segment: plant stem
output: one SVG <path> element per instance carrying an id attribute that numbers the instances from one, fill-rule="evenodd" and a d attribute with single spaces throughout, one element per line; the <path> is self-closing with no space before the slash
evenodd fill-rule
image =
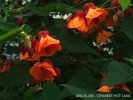
<path id="1" fill-rule="evenodd" d="M 105 5 L 111 1 L 112 0 L 107 0 L 106 2 L 101 5 L 101 7 L 105 6 Z"/>

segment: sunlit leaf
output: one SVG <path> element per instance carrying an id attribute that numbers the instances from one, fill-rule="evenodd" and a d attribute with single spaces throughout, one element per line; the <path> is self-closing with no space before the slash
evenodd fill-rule
<path id="1" fill-rule="evenodd" d="M 130 6 L 131 0 L 119 0 L 120 5 L 121 4 L 123 11 L 129 6 Z"/>
<path id="2" fill-rule="evenodd" d="M 14 29 L 4 34 L 0 35 L 0 42 L 4 42 L 9 40 L 13 38 L 15 38 L 15 35 L 16 37 L 19 33 L 20 32 L 21 32 L 24 26 L 23 24 L 22 26 L 16 29 Z"/>

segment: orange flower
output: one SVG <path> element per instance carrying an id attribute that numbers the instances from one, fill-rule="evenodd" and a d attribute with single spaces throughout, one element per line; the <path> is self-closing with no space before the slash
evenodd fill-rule
<path id="1" fill-rule="evenodd" d="M 22 52 L 20 52 L 19 56 L 20 60 L 33 61 L 39 61 L 40 60 L 40 56 L 39 55 L 35 53 L 30 57 L 27 51 L 23 56 Z"/>
<path id="2" fill-rule="evenodd" d="M 12 67 L 9 65 L 7 65 L 1 68 L 0 69 L 0 73 L 2 73 L 7 71 Z"/>
<path id="3" fill-rule="evenodd" d="M 7 58 L 5 63 L 1 62 L 0 63 L 0 73 L 2 73 L 8 71 L 13 65 L 13 59 L 12 58 L 8 58 L 8 60 Z"/>
<path id="4" fill-rule="evenodd" d="M 96 91 L 101 92 L 107 92 L 105 93 L 111 92 L 111 91 L 113 88 L 113 86 L 104 86 L 101 84 L 99 89 Z M 106 75 L 104 73 L 102 76 L 101 83 L 103 83 L 106 79 Z"/>
<path id="5" fill-rule="evenodd" d="M 130 93 L 131 93 L 131 90 L 124 84 L 119 84 L 114 86 L 115 88 L 119 88 L 124 90 Z"/>
<path id="6" fill-rule="evenodd" d="M 98 8 L 93 3 L 87 3 L 85 4 L 85 13 L 86 13 L 86 16 L 85 16 L 87 18 L 87 24 L 90 25 L 90 20 L 94 25 L 95 26 L 95 24 L 97 24 L 105 20 L 106 16 L 108 15 L 108 11 L 103 9 L 104 9 Z M 96 20 L 96 23 L 95 23 Z M 94 24 L 95 23 L 95 24 Z"/>
<path id="7" fill-rule="evenodd" d="M 53 55 L 56 51 L 60 51 L 62 48 L 60 44 L 60 41 L 56 39 L 54 39 L 54 38 L 50 36 L 48 31 L 40 31 L 38 34 L 39 40 L 36 45 L 35 47 L 35 51 L 36 51 L 38 55 L 43 56 L 49 57 L 49 56 Z"/>
<path id="8" fill-rule="evenodd" d="M 105 93 L 111 92 L 111 91 L 113 87 L 111 86 L 102 86 L 96 91 L 101 92 L 107 92 Z"/>
<path id="9" fill-rule="evenodd" d="M 100 43 L 104 42 L 108 40 L 111 35 L 112 37 L 112 32 L 104 31 L 103 29 L 103 31 L 98 33 L 98 35 L 96 39 L 97 44 L 102 44 Z"/>
<path id="10" fill-rule="evenodd" d="M 35 52 L 33 48 L 28 48 L 28 47 L 24 45 L 22 46 L 21 46 L 20 50 L 21 48 L 20 52 L 21 51 L 19 55 L 20 60 L 33 61 L 39 61 L 40 60 L 40 56 Z"/>
<path id="11" fill-rule="evenodd" d="M 118 23 L 111 18 L 108 18 L 108 19 L 104 21 L 104 25 L 107 27 L 111 27 L 112 25 L 112 27 L 116 25 Z"/>
<path id="12" fill-rule="evenodd" d="M 35 80 L 40 81 L 47 81 L 47 80 L 51 81 L 52 80 L 53 81 L 55 76 L 57 76 L 57 75 L 54 69 L 53 68 L 52 62 L 50 60 L 46 60 L 42 62 L 38 62 L 33 65 L 30 70 L 30 74 L 33 78 L 34 77 Z"/>
<path id="13" fill-rule="evenodd" d="M 100 16 L 105 17 L 108 15 L 108 11 L 105 10 L 100 8 L 94 7 L 96 6 L 92 3 L 87 3 L 86 5 L 85 3 L 85 8 L 86 16 L 84 17 L 91 19 L 92 19 L 96 18 Z"/>
<path id="14" fill-rule="evenodd" d="M 96 91 L 103 92 L 111 92 L 112 89 L 119 88 L 124 90 L 130 93 L 131 93 L 131 90 L 124 84 L 118 84 L 114 86 L 104 86 L 101 84 L 99 89 Z M 103 73 L 101 83 L 103 83 L 106 79 L 106 75 L 104 74 Z"/>
<path id="15" fill-rule="evenodd" d="M 85 18 L 85 13 L 81 11 L 77 11 L 74 17 L 70 19 L 70 20 L 67 25 L 67 28 L 74 29 L 76 29 L 83 33 L 84 33 L 88 32 L 89 28 L 86 23 Z"/>

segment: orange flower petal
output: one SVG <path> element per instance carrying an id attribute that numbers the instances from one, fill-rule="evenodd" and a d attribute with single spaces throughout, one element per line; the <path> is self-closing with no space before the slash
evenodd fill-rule
<path id="1" fill-rule="evenodd" d="M 30 56 L 29 58 L 29 56 L 27 51 L 24 55 L 21 53 L 19 55 L 20 60 L 31 61 L 36 61 L 34 60 L 39 61 L 40 60 L 40 56 L 38 54 L 34 53 L 31 58 Z"/>
<path id="2" fill-rule="evenodd" d="M 54 79 L 54 76 L 58 76 L 57 75 L 52 66 L 53 66 L 49 61 L 45 60 L 44 62 L 39 62 L 35 63 L 31 69 L 30 70 L 30 75 L 35 78 L 35 80 L 41 81 L 52 80 Z"/>
<path id="3" fill-rule="evenodd" d="M 85 21 L 83 22 L 85 23 L 81 24 L 83 25 L 77 28 L 75 29 L 77 29 L 81 32 L 84 33 L 88 32 L 89 28 L 89 25 L 88 27 Z"/>
<path id="4" fill-rule="evenodd" d="M 76 28 L 82 26 L 83 22 L 84 24 L 84 19 L 79 17 L 76 17 L 72 19 L 68 22 L 67 27 L 68 28 Z"/>
<path id="5" fill-rule="evenodd" d="M 24 60 L 29 58 L 28 52 L 27 52 L 23 55 L 21 52 L 19 55 L 20 60 Z"/>
<path id="6" fill-rule="evenodd" d="M 47 57 L 53 55 L 56 51 L 60 51 L 62 48 L 60 44 L 60 41 L 53 38 L 49 36 L 44 37 L 46 38 L 41 37 L 43 38 L 40 38 L 40 40 L 37 44 L 35 48 L 36 51 L 38 55 L 42 56 L 46 56 Z"/>
<path id="7" fill-rule="evenodd" d="M 44 46 L 43 44 L 43 47 L 46 47 L 53 44 L 59 44 L 60 42 L 60 41 L 49 36 L 47 36 L 47 40 Z"/>
<path id="8" fill-rule="evenodd" d="M 111 19 L 107 19 L 104 23 L 105 26 L 107 27 L 111 27 L 112 25 L 112 27 L 116 25 L 117 23 L 117 22 L 110 18 Z"/>
<path id="9" fill-rule="evenodd" d="M 105 15 L 103 16 L 107 16 L 107 11 L 103 9 L 99 8 L 95 8 L 97 9 L 89 9 L 89 10 L 86 15 L 85 17 L 91 19 L 97 18 L 98 17 L 103 14 Z"/>
<path id="10" fill-rule="evenodd" d="M 49 71 L 54 75 L 52 76 L 57 76 L 57 75 L 54 69 L 52 69 L 54 68 L 50 66 L 54 66 L 51 64 L 53 63 L 48 60 L 44 60 L 46 61 L 42 63 L 41 67 L 42 67 Z"/>
<path id="11" fill-rule="evenodd" d="M 107 31 L 103 31 L 102 33 L 98 33 L 98 35 L 96 39 L 97 44 L 102 44 L 100 43 L 104 42 L 108 40 L 111 35 L 112 37 L 112 33 Z"/>
<path id="12" fill-rule="evenodd" d="M 131 93 L 131 91 L 127 86 L 123 86 L 122 89 L 130 93 Z"/>
<path id="13" fill-rule="evenodd" d="M 115 88 L 119 88 L 124 90 L 130 93 L 131 93 L 131 90 L 125 85 L 127 84 L 119 84 L 114 86 Z"/>
<path id="14" fill-rule="evenodd" d="M 46 38 L 40 38 L 40 41 L 36 44 L 37 46 L 36 47 L 38 48 L 35 48 L 37 52 L 40 52 L 42 48 L 42 45 L 44 48 L 45 41 L 48 39 Z"/>
<path id="15" fill-rule="evenodd" d="M 9 64 L 1 68 L 0 69 L 0 73 L 2 73 L 8 71 L 12 66 Z"/>
<path id="16" fill-rule="evenodd" d="M 107 92 L 105 93 L 111 92 L 111 91 L 113 87 L 111 86 L 102 86 L 96 91 L 101 92 Z"/>

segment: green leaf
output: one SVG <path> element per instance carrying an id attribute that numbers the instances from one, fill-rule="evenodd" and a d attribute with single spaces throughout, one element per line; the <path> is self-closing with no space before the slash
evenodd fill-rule
<path id="1" fill-rule="evenodd" d="M 120 22 L 119 25 L 121 29 L 128 38 L 132 41 L 133 41 L 133 33 L 132 35 L 133 31 L 132 27 L 133 25 L 133 17 L 126 15 L 125 15 L 123 20 L 121 24 Z"/>
<path id="2" fill-rule="evenodd" d="M 33 95 L 36 91 L 34 87 L 29 87 L 24 94 L 24 100 L 32 100 L 32 97 Z"/>
<path id="3" fill-rule="evenodd" d="M 99 86 L 98 82 L 89 71 L 85 68 L 86 66 L 81 65 L 83 64 L 77 64 L 80 65 L 75 67 L 78 67 L 79 70 L 77 70 L 79 71 L 75 70 L 74 69 L 75 73 L 72 77 L 67 83 L 66 85 L 65 83 L 65 88 L 62 90 L 60 96 L 61 94 L 61 98 L 67 97 L 70 96 L 74 96 L 72 95 L 76 96 L 76 94 L 83 94 L 88 93 L 86 94 L 91 93 L 92 95 L 92 92 L 95 92 Z M 79 91 L 78 91 L 73 88 L 78 88 Z M 83 90 L 85 91 L 80 91 Z"/>
<path id="4" fill-rule="evenodd" d="M 34 95 L 32 100 L 59 100 L 59 99 L 60 94 L 59 96 L 60 92 L 59 86 L 58 88 L 55 83 L 50 82 L 46 82 L 44 83 L 42 88 L 44 89 Z"/>
<path id="5" fill-rule="evenodd" d="M 124 63 L 115 61 L 112 61 L 109 66 L 108 69 L 107 79 L 106 80 L 103 84 L 103 85 L 112 86 L 119 84 L 124 83 L 128 81 L 131 73 L 132 68 L 128 65 Z"/>
<path id="6" fill-rule="evenodd" d="M 99 55 L 99 54 L 96 50 L 92 48 L 88 45 L 78 36 L 74 34 L 74 32 L 68 29 L 66 29 L 66 25 L 65 21 L 61 20 L 57 20 L 50 24 L 48 31 L 49 30 L 51 34 L 51 35 L 55 36 L 58 40 L 59 39 L 64 50 L 66 50 L 73 53 L 88 53 L 92 54 Z"/>
<path id="7" fill-rule="evenodd" d="M 1 4 L 5 2 L 5 0 L 0 0 L 0 2 Z"/>
<path id="8" fill-rule="evenodd" d="M 34 13 L 38 15 L 43 16 L 49 15 L 50 12 L 60 12 L 65 14 L 66 13 L 74 13 L 78 10 L 77 9 L 73 7 L 63 3 L 53 3 L 42 7 L 38 7 L 31 4 L 28 4 L 27 8 L 33 12 Z"/>
<path id="9" fill-rule="evenodd" d="M 14 29 L 4 34 L 0 35 L 0 42 L 4 42 L 9 40 L 13 38 L 17 35 L 18 35 L 19 32 L 21 32 L 24 26 L 23 24 L 22 26 L 16 29 Z"/>
<path id="10" fill-rule="evenodd" d="M 123 11 L 129 6 L 130 6 L 131 0 L 119 0 L 120 5 L 121 4 Z"/>
<path id="11" fill-rule="evenodd" d="M 85 94 L 89 93 L 87 90 L 86 88 L 86 90 L 82 88 L 79 88 L 73 85 L 67 84 L 62 84 L 62 86 L 63 86 L 70 92 L 75 95 L 76 94 Z"/>
<path id="12" fill-rule="evenodd" d="M 13 29 L 18 27 L 13 24 L 8 23 L 4 22 L 0 22 L 0 30 L 5 31 L 11 31 L 9 30 Z"/>
<path id="13" fill-rule="evenodd" d="M 40 91 L 38 92 L 34 95 L 33 94 L 32 100 L 48 100 L 45 95 L 45 93 L 44 95 L 42 91 Z"/>
<path id="14" fill-rule="evenodd" d="M 0 73 L 0 87 L 8 87 L 13 86 L 24 85 L 28 83 L 31 79 L 30 75 L 29 74 L 29 68 L 30 68 L 29 64 L 22 64 L 18 62 L 19 63 L 13 66 L 12 67 L 9 71 L 2 73 Z"/>
<path id="15" fill-rule="evenodd" d="M 133 59 L 132 59 L 124 58 L 131 63 L 133 63 Z"/>
<path id="16" fill-rule="evenodd" d="M 76 63 L 70 58 L 72 57 L 66 54 L 63 55 L 58 57 L 54 56 L 56 57 L 52 57 L 52 60 L 55 66 L 56 65 L 61 66 L 73 64 Z"/>
<path id="17" fill-rule="evenodd" d="M 67 89 L 69 91 L 69 93 L 71 93 L 72 95 L 69 95 L 69 96 L 74 96 L 72 97 L 73 99 L 72 100 L 74 99 L 74 100 L 78 100 L 78 98 L 81 98 L 81 100 L 91 100 L 92 98 L 93 100 L 100 100 L 100 98 L 98 98 L 96 93 L 97 93 L 96 91 L 88 91 L 87 89 L 84 89 L 84 88 L 80 88 L 73 85 L 70 85 L 70 84 L 62 84 L 62 86 L 64 86 L 65 89 Z M 90 95 L 94 97 L 90 97 Z M 108 99 L 104 99 L 104 100 L 108 100 Z M 103 100 L 103 98 L 101 100 Z M 64 93 L 65 93 L 65 92 Z M 88 95 L 89 95 L 89 96 Z M 88 97 L 87 96 L 88 96 Z M 71 99 L 70 100 L 71 100 Z M 79 99 L 80 100 L 80 99 Z"/>
<path id="18" fill-rule="evenodd" d="M 3 31 L 8 31 L 12 29 L 19 27 L 15 24 L 7 22 L 5 18 L 4 17 L 0 17 L 0 30 Z M 0 34 L 1 34 L 1 33 L 0 32 Z"/>

